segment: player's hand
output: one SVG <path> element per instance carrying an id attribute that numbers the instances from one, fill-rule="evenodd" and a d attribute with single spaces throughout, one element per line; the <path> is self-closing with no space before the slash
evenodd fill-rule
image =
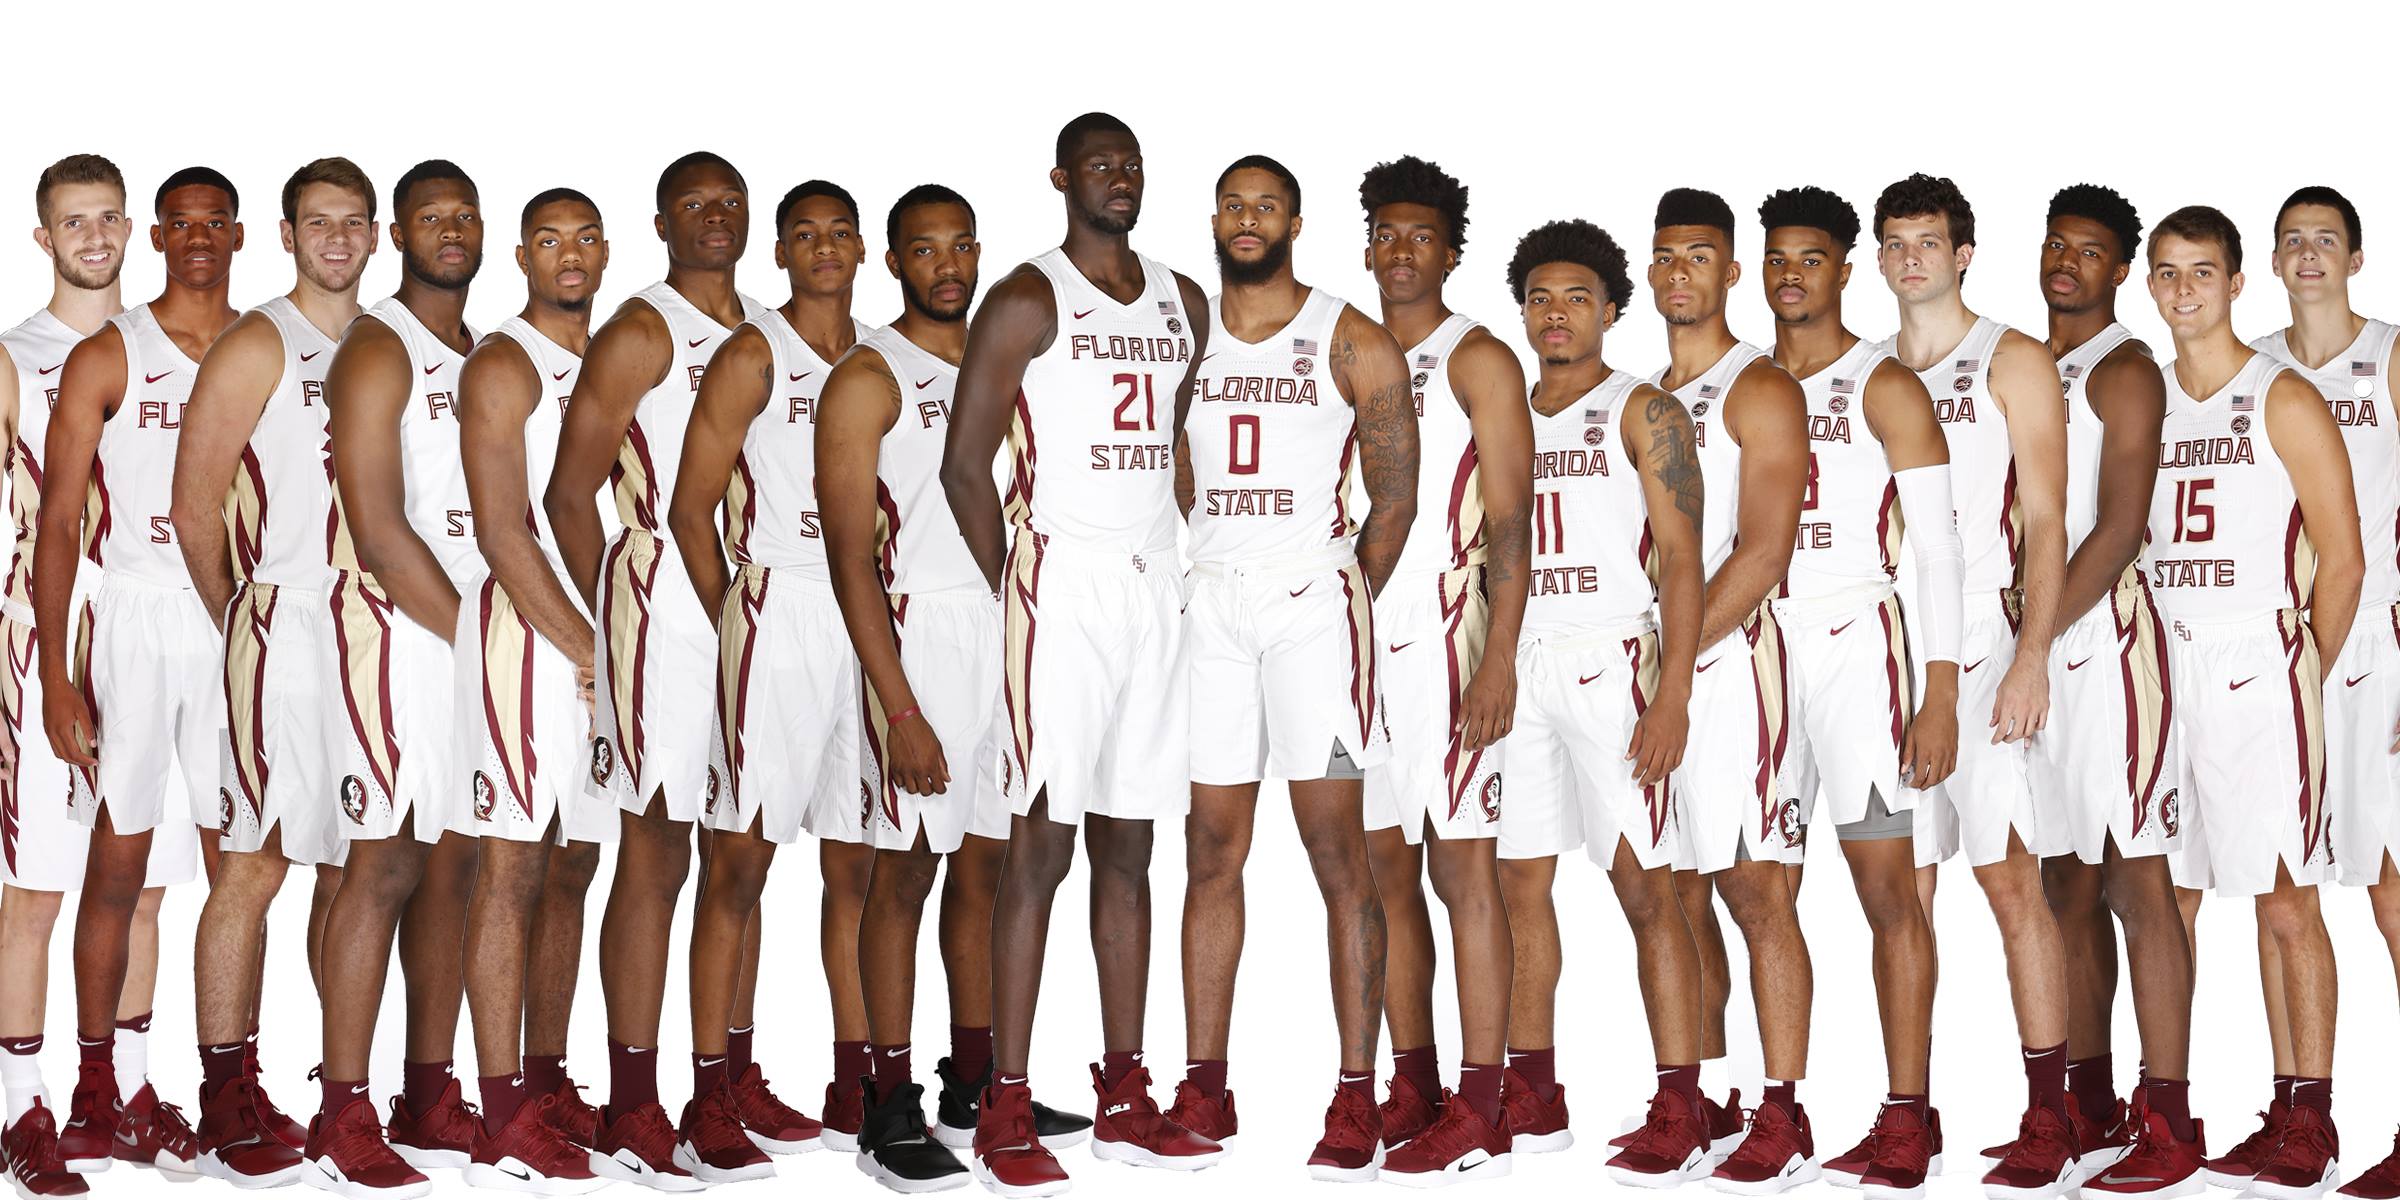
<path id="1" fill-rule="evenodd" d="M 1683 700 L 1662 697 L 1648 706 L 1636 723 L 1625 758 L 1634 764 L 1635 784 L 1646 787 L 1666 779 L 1682 760 L 1688 735 L 1688 706 Z"/>
<path id="2" fill-rule="evenodd" d="M 1900 765 L 1902 782 L 1909 787 L 1920 789 L 1930 788 L 1942 782 L 1954 772 L 1957 760 L 1959 733 L 1954 694 L 1948 697 L 1930 695 L 1911 721 L 1903 742 Z"/>
<path id="3" fill-rule="evenodd" d="M 586 664 L 575 668 L 577 694 L 585 710 L 588 722 L 596 722 L 596 673 L 591 665 Z"/>
<path id="4" fill-rule="evenodd" d="M 2046 658 L 2040 655 L 2022 654 L 2015 658 L 2000 684 L 1989 722 L 1992 744 L 2027 740 L 2045 727 L 2050 701 Z"/>
<path id="5" fill-rule="evenodd" d="M 2400 725 L 2396 725 L 2394 730 L 2393 737 L 2387 752 L 2394 754 L 2400 754 Z"/>
<path id="6" fill-rule="evenodd" d="M 1512 728 L 1517 686 L 1513 657 L 1490 655 L 1484 658 L 1463 693 L 1457 730 L 1465 750 L 1480 751 L 1504 739 Z"/>
<path id="7" fill-rule="evenodd" d="M 16 736 L 0 737 L 0 772 L 13 772 L 17 764 Z"/>
<path id="8" fill-rule="evenodd" d="M 890 744 L 886 768 L 893 784 L 912 795 L 936 795 L 945 793 L 950 777 L 943 749 L 929 722 L 920 712 L 890 726 L 887 734 Z"/>
<path id="9" fill-rule="evenodd" d="M 62 679 L 55 683 L 44 679 L 44 724 L 55 755 L 63 762 L 71 765 L 96 766 L 96 721 L 81 692 Z"/>

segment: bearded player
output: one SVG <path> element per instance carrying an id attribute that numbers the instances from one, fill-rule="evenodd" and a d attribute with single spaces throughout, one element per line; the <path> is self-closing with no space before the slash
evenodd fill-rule
<path id="1" fill-rule="evenodd" d="M 599 1186 L 585 1148 L 597 1132 L 559 1079 L 535 1079 L 531 1059 L 562 1055 L 580 947 L 584 890 L 618 822 L 613 800 L 588 788 L 592 625 L 565 585 L 555 542 L 532 499 L 546 490 L 565 409 L 590 338 L 590 313 L 607 264 L 608 246 L 598 206 L 574 189 L 554 188 L 532 197 L 521 212 L 516 260 L 528 283 L 526 304 L 479 343 L 461 372 L 458 437 L 471 508 L 488 515 L 522 514 L 522 519 L 486 519 L 476 524 L 482 571 L 464 585 L 455 633 L 456 784 L 468 790 L 480 854 L 465 938 L 467 1000 L 473 1020 L 481 1107 L 466 1177 L 473 1184 L 555 1195 Z M 536 1019 L 555 1011 L 554 1028 Z"/>
<path id="2" fill-rule="evenodd" d="M 980 1104 L 972 1170 L 988 1187 L 1012 1196 L 1056 1194 L 1069 1180 L 1043 1142 L 1026 1075 L 1052 901 L 1072 862 L 1078 824 L 1089 832 L 1092 940 L 1099 975 L 1104 1058 L 1091 1069 L 1099 1103 L 1093 1150 L 1099 1157 L 1185 1170 L 1213 1164 L 1223 1148 L 1171 1121 L 1152 1101 L 1141 1048 L 1147 983 L 1152 822 L 1187 809 L 1190 717 L 1180 665 L 1183 642 L 1173 453 L 1207 334 L 1207 301 L 1195 283 L 1130 248 L 1144 189 L 1142 149 L 1128 126 L 1108 113 L 1085 113 L 1061 128 L 1049 181 L 1066 201 L 1063 245 L 1012 271 L 991 293 L 974 320 L 953 405 L 941 480 L 961 532 L 990 589 L 1003 597 L 1011 745 L 1003 766 L 1014 820 L 992 928 L 995 1075 Z M 1012 472 L 1006 513 L 990 467 L 1005 437 L 1012 443 Z"/>
<path id="3" fill-rule="evenodd" d="M 2263 943 L 2273 943 L 2276 982 L 2291 1041 L 2291 1093 L 2271 1150 L 2256 1159 L 2214 1160 L 2206 1170 L 2212 1182 L 2241 1187 L 2268 1200 L 2302 1200 L 2322 1194 L 2338 1177 L 2338 1137 L 2331 1118 L 2336 968 L 2314 886 L 2334 876 L 2335 853 L 2325 797 L 2324 663 L 2340 663 L 2366 573 L 2349 456 L 2335 412 L 2309 377 L 2239 341 L 2229 317 L 2243 284 L 2240 233 L 2218 210 L 2195 206 L 2173 212 L 2153 229 L 2149 287 L 2174 340 L 2177 358 L 2163 369 L 2166 405 L 2148 525 L 2147 576 L 2171 632 L 2169 668 L 2176 685 L 2176 734 L 2187 801 L 2184 854 L 2205 856 L 2205 880 L 2221 895 L 2254 897 Z"/>
<path id="4" fill-rule="evenodd" d="M 1800 827 L 1785 818 L 1779 777 L 1787 741 L 1783 635 L 1767 599 L 1782 590 L 1809 476 L 1805 401 L 1799 385 L 1766 352 L 1733 336 L 1725 317 L 1727 298 L 1739 279 L 1732 209 L 1716 194 L 1682 187 L 1661 195 L 1646 279 L 1667 329 L 1670 363 L 1651 383 L 1683 403 L 1692 420 L 1696 452 L 1709 497 L 1701 530 L 1701 562 L 1708 575 L 1693 686 L 1694 737 L 1674 780 L 1685 853 L 1675 877 L 1679 901 L 1700 952 L 1704 988 L 1701 1065 L 1725 1056 L 1723 1013 L 1731 982 L 1710 892 L 1720 893 L 1746 939 L 1767 1090 L 1744 1135 L 1738 1093 L 1723 1104 L 1701 1097 L 1713 1157 L 1727 1159 L 1716 1177 L 1735 1185 L 1777 1191 L 1806 1168 L 1811 1142 L 1799 1123 L 1797 1084 L 1805 1073 L 1812 975 L 1785 868 L 1801 860 Z"/>
<path id="5" fill-rule="evenodd" d="M 2068 964 L 2068 1077 L 2074 1128 L 2086 1189 L 2124 1195 L 2176 1194 L 2199 1168 L 2198 1125 L 2190 1118 L 2187 1079 L 2193 960 L 2176 904 L 2169 857 L 2181 846 L 2164 663 L 2165 635 L 2136 560 L 2145 526 L 2165 391 L 2149 349 L 2117 321 L 2115 306 L 2142 234 L 2133 206 L 2109 188 L 2077 183 L 2052 196 L 2040 260 L 2040 278 L 2048 312 L 2048 343 L 2064 386 L 2068 427 L 2066 505 L 2070 552 L 2050 675 L 2058 719 L 2033 742 L 2034 787 L 2062 799 L 2070 816 L 2070 848 L 2043 861 L 2045 890 L 2057 912 Z M 2142 1054 L 2142 1080 L 2130 1108 L 2115 1096 L 2110 1046 L 2117 973 L 2116 926 L 2122 923 Z"/>
<path id="6" fill-rule="evenodd" d="M 198 1166 L 203 1173 L 255 1188 L 297 1179 L 305 1134 L 268 1119 L 255 1059 L 269 911 L 292 863 L 315 869 L 317 899 L 328 903 L 340 878 L 342 851 L 327 757 L 334 641 L 327 602 L 333 572 L 324 537 L 332 512 L 332 483 L 325 469 L 326 417 L 323 388 L 341 334 L 360 312 L 357 290 L 378 238 L 376 195 L 363 171 L 346 159 L 326 158 L 302 166 L 283 185 L 281 238 L 297 269 L 293 289 L 238 319 L 212 346 L 196 378 L 175 461 L 173 521 L 184 562 L 207 613 L 223 614 L 225 719 L 231 748 L 219 790 L 221 853 L 194 947 L 196 1016 L 202 1072 Z M 308 950 L 312 976 L 318 978 L 322 908 L 312 909 Z"/>
<path id="7" fill-rule="evenodd" d="M 107 572 L 100 589 L 83 607 L 72 674 L 62 644 L 41 645 L 45 716 L 53 749 L 74 771 L 73 817 L 93 828 L 76 929 L 77 1030 L 83 1068 L 59 1151 L 69 1165 L 98 1169 L 111 1157 L 184 1174 L 194 1170 L 194 1137 L 175 1108 L 160 1103 L 139 1065 L 110 1062 L 130 960 L 130 941 L 156 829 L 208 821 L 223 722 L 214 626 L 174 546 L 170 513 L 173 465 L 183 414 L 201 358 L 238 315 L 226 302 L 232 257 L 242 244 L 237 191 L 221 173 L 193 166 L 169 176 L 159 189 L 151 244 L 164 255 L 168 283 L 159 299 L 120 314 L 68 355 L 47 436 L 43 498 L 33 575 L 37 628 L 66 629 L 80 551 Z M 185 812 L 169 802 L 173 777 L 187 787 Z M 146 1011 L 126 1031 L 138 1042 L 147 1038 Z"/>
<path id="8" fill-rule="evenodd" d="M 0 431 L 8 461 L 8 493 L 15 532 L 0 619 L 8 655 L 0 679 L 0 1084 L 6 1087 L 0 1153 L 12 1184 L 28 1197 L 75 1196 L 89 1191 L 58 1155 L 59 1117 L 43 1084 L 38 1057 L 44 1042 L 50 939 L 64 894 L 80 888 L 90 836 L 56 800 L 69 792 L 68 771 L 37 724 L 28 737 L 27 713 L 39 721 L 42 708 L 30 583 L 41 490 L 41 455 L 64 364 L 74 346 L 122 310 L 119 276 L 132 230 L 122 176 L 112 161 L 80 153 L 50 164 L 37 180 L 35 242 L 51 260 L 52 290 L 49 302 L 0 338 Z M 128 978 L 135 983 L 118 1002 L 120 1017 L 146 1013 L 156 969 L 156 906 L 137 905 Z M 171 836 L 153 838 L 152 863 L 189 877 L 190 848 Z M 169 880 L 155 869 L 145 883 L 156 887 Z M 79 604 L 93 590 L 87 583 L 74 598 Z"/>
<path id="9" fill-rule="evenodd" d="M 429 1186 L 420 1169 L 467 1166 L 476 1125 L 451 1065 L 462 994 L 462 937 L 478 859 L 464 789 L 453 772 L 452 649 L 460 589 L 479 567 L 456 429 L 458 380 L 476 336 L 463 320 L 468 290 L 481 265 L 484 233 L 476 184 L 453 162 L 430 159 L 410 168 L 393 187 L 391 235 L 403 262 L 399 289 L 355 320 L 336 351 L 325 385 L 336 499 L 331 597 L 342 711 L 335 766 L 347 858 L 325 931 L 323 1101 L 305 1150 L 308 1183 L 356 1197 L 420 1195 Z M 396 933 L 406 989 L 404 1087 L 380 1129 L 366 1093 L 376 1020 Z"/>
<path id="10" fill-rule="evenodd" d="M 1605 363 L 1602 340 L 1632 297 L 1625 255 L 1611 236 L 1587 222 L 1561 220 L 1521 238 L 1507 273 L 1541 371 L 1531 395 L 1536 491 L 1531 589 L 1517 671 L 1524 682 L 1509 750 L 1515 792 L 1502 814 L 1498 846 L 1517 960 L 1509 1035 L 1511 1064 L 1551 1068 L 1561 939 L 1549 892 L 1559 855 L 1580 845 L 1607 871 L 1635 939 L 1638 971 L 1659 1085 L 1641 1129 L 1607 1164 L 1611 1177 L 1630 1186 L 1666 1187 L 1708 1174 L 1710 1138 L 1699 1095 L 1699 964 L 1671 882 L 1680 836 L 1668 782 L 1684 751 L 1692 671 L 1703 609 L 1702 478 L 1688 414 L 1672 396 Z M 1538 1149 L 1567 1145 L 1564 1096 L 1551 1069 L 1520 1073 L 1531 1096 L 1511 1105 L 1512 1131 Z M 1512 1126 L 1520 1107 L 1533 1118 L 1530 1126 Z"/>
<path id="11" fill-rule="evenodd" d="M 1838 1182 L 1890 1200 L 1914 1200 L 1943 1144 L 1926 1088 L 1936 959 L 1931 932 L 1916 890 L 1913 836 L 1920 790 L 1946 779 L 1955 759 L 1962 556 L 1952 509 L 1947 444 L 1923 384 L 1881 345 L 1862 340 L 1842 323 L 1842 300 L 1860 227 L 1855 209 L 1830 191 L 1805 186 L 1775 192 L 1758 209 L 1765 236 L 1760 275 L 1776 325 L 1775 360 L 1800 383 L 1808 409 L 1810 472 L 1786 582 L 1772 609 L 1785 636 L 1791 703 L 1785 820 L 1798 821 L 1819 793 L 1873 936 L 1873 975 L 1889 1092 L 1866 1139 L 1817 1168 Z M 1924 644 L 1914 647 L 1894 585 L 1904 535 L 1918 565 L 1912 617 Z M 1794 1106 L 1797 1150 L 1813 1156 L 1813 1134 L 1803 1108 Z M 1804 1182 L 1812 1168 L 1786 1160 L 1775 1179 Z M 1911 667 L 1916 657 L 1925 659 L 1922 697 Z"/>
<path id="12" fill-rule="evenodd" d="M 1503 743 L 1516 709 L 1516 651 L 1530 575 L 1531 431 L 1523 371 L 1515 355 L 1492 331 L 1447 306 L 1444 287 L 1466 244 L 1468 189 L 1433 163 L 1406 156 L 1369 169 L 1359 188 L 1369 236 L 1365 259 L 1379 292 L 1381 317 L 1409 363 L 1419 433 L 1418 514 L 1373 611 L 1384 721 L 1396 731 L 1386 763 L 1366 772 L 1364 804 L 1370 860 L 1387 924 L 1385 1013 L 1395 1068 L 1379 1117 L 1387 1153 L 1381 1175 L 1394 1180 L 1490 1175 L 1510 1146 L 1501 1104 L 1512 950 L 1496 862 Z M 1434 1034 L 1434 942 L 1421 880 L 1428 874 L 1449 918 L 1462 1045 L 1457 1090 L 1446 1094 Z"/>
<path id="13" fill-rule="evenodd" d="M 1303 226 L 1300 185 L 1287 167 L 1264 155 L 1239 159 L 1219 176 L 1212 228 L 1223 287 L 1209 313 L 1213 335 L 1181 446 L 1192 582 L 1186 609 L 1188 684 L 1193 695 L 1193 804 L 1187 824 L 1187 883 L 1183 918 L 1187 1051 L 1191 1061 L 1169 1116 L 1220 1142 L 1237 1132 L 1225 1067 L 1245 919 L 1242 871 L 1253 835 L 1259 782 L 1271 773 L 1288 780 L 1294 818 L 1326 908 L 1340 1068 L 1321 1138 L 1307 1162 L 1314 1178 L 1373 1179 L 1383 1157 L 1380 1116 L 1372 1096 L 1385 935 L 1363 835 L 1363 773 L 1389 756 L 1389 728 L 1379 717 L 1371 604 L 1396 564 L 1415 514 L 1419 447 L 1409 370 L 1392 336 L 1336 296 L 1297 282 L 1289 256 Z M 1360 472 L 1372 508 L 1362 523 L 1348 513 L 1349 476 Z"/>

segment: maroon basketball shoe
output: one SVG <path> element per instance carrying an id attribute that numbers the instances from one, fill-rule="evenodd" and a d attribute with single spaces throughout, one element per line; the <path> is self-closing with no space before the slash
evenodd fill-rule
<path id="1" fill-rule="evenodd" d="M 2071 1121 L 2049 1107 L 2036 1106 L 2023 1113 L 2017 1138 L 2009 1145 L 2005 1156 L 1982 1177 L 1985 1194 L 1995 1200 L 2043 1200 L 2071 1192 L 2081 1176 L 2077 1160 L 2077 1137 Z"/>
<path id="2" fill-rule="evenodd" d="M 789 1155 L 809 1152 L 821 1149 L 823 1127 L 819 1122 L 788 1106 L 772 1092 L 758 1065 L 754 1061 L 731 1085 L 734 1110 L 750 1140 L 760 1149 L 770 1154 Z"/>
<path id="3" fill-rule="evenodd" d="M 1098 1159 L 1182 1171 L 1198 1170 L 1215 1164 L 1225 1153 L 1220 1143 L 1191 1131 L 1161 1112 L 1149 1094 L 1152 1079 L 1146 1068 L 1134 1067 L 1112 1088 L 1103 1085 L 1101 1068 L 1096 1063 L 1089 1066 L 1098 1101 L 1090 1151 Z"/>
<path id="4" fill-rule="evenodd" d="M 411 1113 L 403 1095 L 393 1095 L 385 1134 L 394 1152 L 420 1171 L 464 1168 L 470 1161 L 473 1142 L 481 1123 L 476 1108 L 464 1100 L 460 1081 L 453 1076 L 433 1105 L 424 1114 Z"/>
<path id="5" fill-rule="evenodd" d="M 1185 1128 L 1222 1146 L 1228 1146 L 1238 1133 L 1238 1114 L 1232 1089 L 1227 1089 L 1218 1097 L 1210 1097 L 1188 1079 L 1177 1083 L 1166 1117 Z"/>
<path id="6" fill-rule="evenodd" d="M 971 1170 L 975 1178 L 996 1195 L 1011 1198 L 1045 1197 L 1062 1193 L 1070 1187 L 1069 1177 L 1037 1135 L 1031 1092 L 1024 1084 L 994 1084 L 986 1088 L 979 1098 L 977 1123 L 972 1149 Z"/>
<path id="7" fill-rule="evenodd" d="M 470 1185 L 547 1196 L 576 1195 L 605 1186 L 610 1181 L 594 1173 L 590 1151 L 572 1143 L 548 1118 L 557 1101 L 552 1093 L 525 1101 L 497 1132 L 486 1131 L 479 1122 L 464 1180 Z"/>
<path id="8" fill-rule="evenodd" d="M 1441 1187 L 1460 1182 L 1505 1177 L 1514 1169 L 1505 1107 L 1497 1125 L 1487 1121 L 1462 1097 L 1445 1089 L 1440 1116 L 1418 1133 L 1388 1150 L 1378 1178 L 1407 1187 Z"/>
<path id="9" fill-rule="evenodd" d="M 1504 1068 L 1503 1103 L 1512 1135 L 1514 1152 L 1546 1153 L 1566 1150 L 1573 1144 L 1564 1086 L 1558 1084 L 1552 1097 L 1546 1100 L 1538 1096 L 1520 1073 L 1512 1068 Z"/>
<path id="10" fill-rule="evenodd" d="M 1732 1152 L 1717 1165 L 1707 1182 L 1712 1189 L 1730 1194 L 1750 1196 L 1777 1194 L 1820 1178 L 1820 1170 L 1815 1158 L 1813 1132 L 1804 1106 L 1796 1106 L 1789 1114 L 1778 1104 L 1768 1102 L 1752 1110 L 1747 1129 Z"/>
<path id="11" fill-rule="evenodd" d="M 153 1168 L 171 1176 L 191 1176 L 197 1173 L 195 1163 L 198 1153 L 196 1136 L 178 1106 L 158 1100 L 154 1088 L 148 1082 L 118 1110 L 111 1154 L 119 1161 L 137 1166 Z"/>
<path id="12" fill-rule="evenodd" d="M 199 1153 L 196 1162 L 198 1173 L 247 1189 L 278 1187 L 296 1181 L 304 1168 L 300 1151 L 286 1144 L 267 1127 L 259 1108 L 254 1077 L 240 1076 L 224 1083 L 211 1094 L 203 1091 L 200 1121 L 196 1134 Z"/>
<path id="13" fill-rule="evenodd" d="M 321 1115 L 311 1123 L 305 1158 L 304 1178 L 310 1185 L 349 1200 L 409 1200 L 426 1195 L 432 1189 L 429 1180 L 397 1155 L 386 1142 L 382 1125 L 376 1119 L 371 1101 L 362 1097 L 346 1105 L 330 1120 Z"/>
<path id="14" fill-rule="evenodd" d="M 705 1184 L 731 1183 L 774 1176 L 775 1169 L 769 1156 L 752 1142 L 741 1122 L 730 1092 L 722 1089 L 692 1098 L 687 1104 L 680 1123 L 674 1162 Z"/>
<path id="15" fill-rule="evenodd" d="M 2396 1136 L 2393 1153 L 2339 1189 L 2340 1194 L 2366 1200 L 2395 1200 L 2400 1197 L 2400 1136 Z"/>
<path id="16" fill-rule="evenodd" d="M 1312 1178 L 1335 1182 L 1359 1182 L 1375 1180 L 1385 1156 L 1379 1110 L 1369 1094 L 1339 1085 L 1324 1117 L 1324 1131 L 1307 1162 Z M 1358 1082 L 1371 1085 L 1371 1077 L 1362 1077 Z"/>
<path id="17" fill-rule="evenodd" d="M 1712 1167 L 1709 1155 L 1710 1137 L 1706 1118 L 1699 1103 L 1672 1089 L 1661 1088 L 1650 1101 L 1644 1123 L 1632 1140 L 1605 1164 L 1611 1178 L 1624 1185 L 1647 1188 L 1669 1188 L 1708 1175 Z"/>
<path id="18" fill-rule="evenodd" d="M 24 1200 L 56 1200 L 88 1194 L 89 1185 L 68 1168 L 57 1150 L 58 1134 L 52 1113 L 38 1098 L 31 1108 L 0 1132 L 0 1161 L 4 1161 L 10 1183 Z"/>
<path id="19" fill-rule="evenodd" d="M 2285 1123 L 2282 1138 L 2250 1182 L 2248 1196 L 2269 1200 L 2313 1200 L 2333 1188 L 2338 1180 L 2338 1135 L 2331 1121 L 2319 1109 L 2295 1104 Z"/>
<path id="20" fill-rule="evenodd" d="M 112 1064 L 87 1062 L 80 1065 L 78 1083 L 71 1094 L 68 1119 L 57 1133 L 56 1147 L 69 1172 L 80 1174 L 106 1171 L 115 1160 L 113 1149 L 119 1103 Z"/>
<path id="21" fill-rule="evenodd" d="M 653 1101 L 617 1115 L 604 1110 L 594 1145 L 589 1149 L 594 1173 L 615 1180 L 637 1184 L 664 1192 L 691 1192 L 708 1186 L 675 1161 L 678 1138 L 661 1105 Z"/>
<path id="22" fill-rule="evenodd" d="M 2153 1200 L 2201 1194 L 2207 1188 L 2201 1167 L 2205 1159 L 2205 1131 L 2200 1121 L 2192 1121 L 2194 1136 L 2189 1142 L 2177 1141 L 2165 1116 L 2154 1113 L 2137 1100 L 2129 1116 L 2136 1135 L 2124 1156 L 2081 1184 L 2082 1190 L 2112 1197 L 2130 1197 Z"/>
<path id="23" fill-rule="evenodd" d="M 1406 1076 L 1394 1075 L 1388 1083 L 1387 1097 L 1379 1107 L 1383 1142 L 1387 1149 L 1398 1147 L 1422 1133 L 1443 1116 L 1436 1106 L 1437 1101 L 1446 1105 L 1449 1092 L 1445 1089 L 1442 1097 L 1426 1097 Z"/>
<path id="24" fill-rule="evenodd" d="M 2262 1123 L 2258 1129 L 2220 1156 L 2206 1160 L 2202 1171 L 2210 1185 L 2239 1192 L 2247 1189 L 2252 1179 L 2280 1140 L 2291 1111 L 2288 1101 L 2272 1101 L 2269 1109 L 2259 1114 Z"/>

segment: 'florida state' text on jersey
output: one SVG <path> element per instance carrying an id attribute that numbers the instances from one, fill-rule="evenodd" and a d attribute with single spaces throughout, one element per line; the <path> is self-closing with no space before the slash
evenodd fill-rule
<path id="1" fill-rule="evenodd" d="M 2257 353 L 2216 393 L 2198 400 L 2185 393 L 2172 363 L 2163 367 L 2166 407 L 2147 530 L 2146 571 L 2158 608 L 2165 617 L 2213 622 L 2236 620 L 2307 605 L 2315 563 L 2292 482 L 2266 433 L 2265 420 L 2270 385 L 2287 367 L 2269 354 Z"/>
<path id="2" fill-rule="evenodd" d="M 454 583 L 463 583 L 483 571 L 464 474 L 457 414 L 457 389 L 465 357 L 428 331 L 397 297 L 383 299 L 360 316 L 389 326 L 405 347 L 412 395 L 398 422 L 406 520 Z M 337 497 L 330 558 L 336 568 L 355 572 L 361 570 Z"/>
<path id="3" fill-rule="evenodd" d="M 282 366 L 276 387 L 265 402 L 239 463 L 226 506 L 236 570 L 240 577 L 261 583 L 321 592 L 330 587 L 334 574 L 323 535 L 333 522 L 333 487 L 323 385 L 337 345 L 306 318 L 288 297 L 276 297 L 254 311 L 272 323 L 281 347 Z"/>
<path id="4" fill-rule="evenodd" d="M 1345 503 L 1355 452 L 1355 414 L 1334 380 L 1329 358 L 1345 303 L 1321 289 L 1313 289 L 1289 323 L 1258 342 L 1243 342 L 1224 329 L 1217 296 L 1210 299 L 1211 340 L 1199 366 L 1186 431 L 1194 481 L 1189 554 L 1195 562 L 1263 562 L 1314 555 L 1355 532 Z"/>
<path id="5" fill-rule="evenodd" d="M 1860 340 L 1828 366 L 1800 381 L 1807 408 L 1810 460 L 1793 555 L 1780 595 L 1805 598 L 1822 596 L 1870 584 L 1889 584 L 1896 574 L 1904 527 L 1898 493 L 1884 448 L 1866 420 L 1863 400 L 1874 371 L 1892 357 L 1887 346 Z"/>
<path id="6" fill-rule="evenodd" d="M 1620 370 L 1560 411 L 1548 416 L 1534 410 L 1534 484 L 1532 572 L 1524 629 L 1532 633 L 1566 634 L 1597 629 L 1620 629 L 1642 620 L 1655 600 L 1653 543 L 1639 471 L 1623 449 L 1622 408 L 1642 380 Z"/>
<path id="7" fill-rule="evenodd" d="M 153 585 L 178 588 L 192 586 L 170 519 L 173 470 L 183 417 L 198 367 L 160 326 L 146 303 L 109 318 L 122 338 L 127 374 L 122 401 L 103 425 L 92 469 L 85 533 L 87 557 L 104 568 Z"/>

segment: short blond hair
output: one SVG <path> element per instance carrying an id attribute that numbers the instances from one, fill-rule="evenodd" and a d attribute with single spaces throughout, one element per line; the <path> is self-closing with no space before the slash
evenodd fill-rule
<path id="1" fill-rule="evenodd" d="M 35 196 L 38 222 L 47 227 L 51 218 L 50 200 L 55 189 L 62 186 L 82 184 L 102 184 L 115 188 L 123 199 L 127 187 L 121 171 L 111 160 L 98 154 L 72 154 L 52 164 L 42 172 L 37 182 Z"/>

